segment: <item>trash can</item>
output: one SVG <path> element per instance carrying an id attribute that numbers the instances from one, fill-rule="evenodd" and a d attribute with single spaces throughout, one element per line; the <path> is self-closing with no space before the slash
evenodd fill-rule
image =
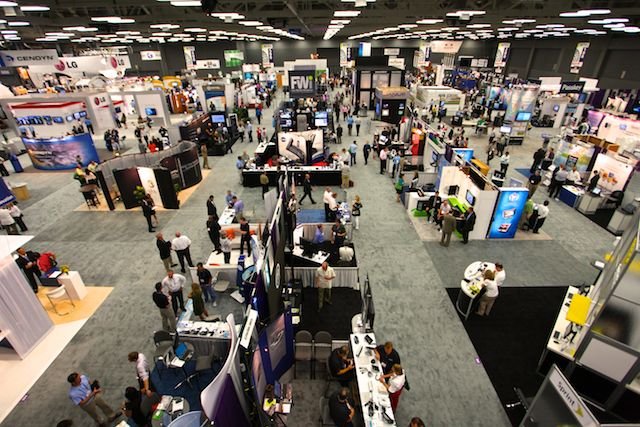
<path id="1" fill-rule="evenodd" d="M 30 194 L 26 183 L 13 183 L 11 189 L 15 196 L 19 201 L 23 201 L 26 200 L 30 198 Z"/>

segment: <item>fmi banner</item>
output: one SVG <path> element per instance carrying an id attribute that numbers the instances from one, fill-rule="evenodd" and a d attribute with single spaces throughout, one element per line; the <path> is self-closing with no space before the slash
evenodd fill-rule
<path id="1" fill-rule="evenodd" d="M 296 98 L 311 96 L 314 96 L 316 92 L 315 83 L 315 70 L 291 70 L 289 73 L 289 88 L 291 97 Z"/>
<path id="2" fill-rule="evenodd" d="M 54 49 L 42 49 L 40 50 L 4 50 L 0 51 L 0 67 L 11 67 L 35 65 L 52 65 L 57 63 L 59 59 L 57 51 Z"/>

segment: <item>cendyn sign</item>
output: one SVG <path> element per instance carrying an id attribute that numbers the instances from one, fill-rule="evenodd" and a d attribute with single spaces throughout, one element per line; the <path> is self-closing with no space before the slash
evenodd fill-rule
<path id="1" fill-rule="evenodd" d="M 56 49 L 43 49 L 39 50 L 4 50 L 0 51 L 0 67 L 11 67 L 35 65 L 52 65 L 58 62 L 59 58 Z"/>

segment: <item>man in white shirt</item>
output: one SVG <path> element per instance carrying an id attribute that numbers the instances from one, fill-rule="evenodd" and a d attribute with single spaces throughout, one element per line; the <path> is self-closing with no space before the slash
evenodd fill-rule
<path id="1" fill-rule="evenodd" d="M 387 149 L 386 147 L 381 150 L 379 154 L 380 162 L 380 174 L 384 174 L 385 171 L 387 166 L 387 162 L 388 154 Z"/>
<path id="2" fill-rule="evenodd" d="M 500 171 L 505 177 L 509 166 L 510 158 L 509 152 L 505 152 L 500 158 Z"/>
<path id="3" fill-rule="evenodd" d="M 566 185 L 573 185 L 579 182 L 580 182 L 581 177 L 579 172 L 578 172 L 576 167 L 574 167 L 568 174 L 566 180 Z"/>
<path id="4" fill-rule="evenodd" d="M 498 287 L 502 286 L 506 278 L 506 274 L 503 266 L 501 263 L 497 262 L 496 264 L 495 262 L 495 281 Z"/>
<path id="5" fill-rule="evenodd" d="M 179 232 L 175 232 L 175 237 L 172 241 L 172 248 L 176 253 L 178 257 L 179 262 L 181 266 L 181 272 L 185 274 L 185 258 L 190 268 L 194 266 L 191 259 L 190 250 L 191 240 L 187 236 L 183 235 Z"/>
<path id="6" fill-rule="evenodd" d="M 151 397 L 153 387 L 150 382 L 150 371 L 148 363 L 146 358 L 144 354 L 137 352 L 132 352 L 128 354 L 128 361 L 134 363 L 135 363 L 137 378 L 139 385 L 140 392 L 147 395 L 149 397 Z"/>
<path id="7" fill-rule="evenodd" d="M 535 224 L 533 232 L 534 233 L 538 234 L 540 229 L 544 223 L 549 213 L 549 207 L 548 209 L 549 201 L 547 200 L 546 199 L 542 205 L 536 205 L 536 208 L 538 212 L 538 217 Z"/>
<path id="8" fill-rule="evenodd" d="M 7 230 L 7 234 L 12 235 L 18 235 L 19 233 L 14 219 L 11 215 L 9 210 L 4 208 L 0 208 L 0 223 L 5 230 Z"/>
<path id="9" fill-rule="evenodd" d="M 23 216 L 22 212 L 16 204 L 11 203 L 9 209 L 10 214 L 14 219 L 14 220 L 19 227 L 22 232 L 28 231 L 28 229 L 26 225 L 23 220 Z"/>
<path id="10" fill-rule="evenodd" d="M 169 270 L 166 277 L 162 281 L 162 292 L 166 295 L 170 297 L 174 312 L 177 316 L 178 304 L 183 312 L 185 311 L 183 295 L 183 288 L 186 282 L 186 278 L 180 274 L 176 274 L 171 270 Z"/>
<path id="11" fill-rule="evenodd" d="M 327 304 L 331 305 L 331 294 L 332 282 L 336 275 L 334 270 L 329 266 L 327 262 L 325 262 L 315 271 L 315 285 L 318 290 L 318 313 L 322 308 L 325 301 Z"/>
<path id="12" fill-rule="evenodd" d="M 328 201 L 329 215 L 328 221 L 330 222 L 334 222 L 336 218 L 336 214 L 338 209 L 338 204 L 336 199 L 337 195 L 337 193 L 332 193 L 331 196 Z"/>
<path id="13" fill-rule="evenodd" d="M 324 192 L 323 195 L 323 199 L 325 211 L 325 217 L 328 221 L 329 215 L 329 203 L 332 193 L 332 191 L 330 187 L 326 187 Z"/>
<path id="14" fill-rule="evenodd" d="M 353 260 L 354 254 L 354 249 L 348 246 L 343 246 L 339 248 L 339 255 L 340 261 L 350 262 Z"/>

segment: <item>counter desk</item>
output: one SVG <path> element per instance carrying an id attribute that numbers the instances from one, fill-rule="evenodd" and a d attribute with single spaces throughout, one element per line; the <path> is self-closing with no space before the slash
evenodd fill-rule
<path id="1" fill-rule="evenodd" d="M 488 269 L 495 272 L 495 264 L 490 262 L 477 261 L 470 264 L 464 271 L 464 277 L 460 284 L 460 289 L 455 305 L 458 312 L 467 320 L 471 312 L 475 298 L 477 297 L 481 289 L 479 285 L 483 278 L 484 271 Z"/>
<path id="2" fill-rule="evenodd" d="M 350 343 L 354 361 L 357 386 L 359 395 L 364 425 L 368 427 L 385 426 L 383 427 L 396 426 L 395 417 L 391 408 L 389 393 L 384 385 L 380 382 L 379 378 L 383 373 L 383 369 L 380 362 L 375 356 L 374 350 L 376 346 L 375 335 L 372 333 L 355 333 L 350 335 Z M 386 416 L 391 422 L 384 420 L 383 412 Z"/>
<path id="3" fill-rule="evenodd" d="M 585 193 L 585 192 L 582 188 L 572 185 L 563 185 L 558 198 L 563 202 L 572 208 L 576 208 L 580 202 L 580 200 Z"/>
<path id="4" fill-rule="evenodd" d="M 342 182 L 341 170 L 326 167 L 306 166 L 287 168 L 289 176 L 293 176 L 297 182 L 302 182 L 305 174 L 310 173 L 312 185 L 317 186 L 340 186 Z M 265 170 L 269 179 L 269 185 L 273 186 L 277 185 L 279 171 L 275 168 L 257 168 L 255 169 L 245 169 L 242 173 L 244 187 L 260 187 L 260 176 Z"/>

